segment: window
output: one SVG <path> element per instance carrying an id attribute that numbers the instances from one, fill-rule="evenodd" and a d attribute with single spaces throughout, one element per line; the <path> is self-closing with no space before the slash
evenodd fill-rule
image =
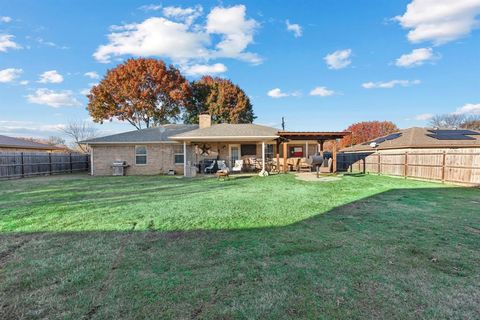
<path id="1" fill-rule="evenodd" d="M 184 163 L 184 156 L 183 145 L 174 145 L 174 161 L 175 165 L 183 165 Z"/>
<path id="2" fill-rule="evenodd" d="M 272 144 L 268 144 L 266 145 L 265 146 L 265 155 L 266 159 L 270 159 L 270 160 L 274 158 L 274 145 Z"/>
<path id="3" fill-rule="evenodd" d="M 254 144 L 242 144 L 241 147 L 241 155 L 244 156 L 255 156 L 256 154 L 256 150 L 257 146 Z"/>
<path id="4" fill-rule="evenodd" d="M 293 146 L 289 148 L 289 156 L 292 157 L 303 157 L 303 147 L 299 146 Z"/>
<path id="5" fill-rule="evenodd" d="M 135 164 L 138 165 L 146 165 L 147 163 L 147 147 L 145 146 L 135 146 Z"/>

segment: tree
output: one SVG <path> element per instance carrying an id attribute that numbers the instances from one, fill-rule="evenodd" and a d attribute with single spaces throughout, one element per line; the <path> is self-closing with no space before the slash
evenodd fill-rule
<path id="1" fill-rule="evenodd" d="M 340 142 L 340 148 L 342 148 L 361 143 L 395 132 L 400 129 L 392 122 L 388 121 L 368 121 L 366 122 L 361 122 L 350 125 L 350 126 L 344 130 L 352 133 L 352 135 L 344 137 Z"/>
<path id="2" fill-rule="evenodd" d="M 460 128 L 462 125 L 466 120 L 466 119 L 465 115 L 459 114 L 443 114 L 439 115 L 435 115 L 430 121 L 430 125 L 433 127 L 440 128 L 452 129 L 453 128 Z"/>
<path id="3" fill-rule="evenodd" d="M 198 115 L 205 112 L 212 116 L 212 123 L 252 123 L 255 118 L 250 100 L 246 94 L 239 86 L 234 84 L 229 80 L 216 77 L 204 76 L 199 80 L 192 83 L 192 99 L 184 115 L 184 123 L 198 123 Z"/>
<path id="4" fill-rule="evenodd" d="M 480 115 L 477 116 L 473 115 L 469 117 L 462 123 L 461 128 L 465 129 L 476 130 L 480 130 Z"/>
<path id="5" fill-rule="evenodd" d="M 94 138 L 97 134 L 97 130 L 94 126 L 90 124 L 85 121 L 70 121 L 64 128 L 60 129 L 62 132 L 72 139 L 73 143 L 74 149 L 78 149 L 80 151 L 85 153 L 90 152 L 86 145 L 80 143 L 81 141 Z"/>
<path id="6" fill-rule="evenodd" d="M 163 61 L 154 59 L 139 58 L 129 60 L 108 71 L 106 75 L 99 84 L 93 87 L 87 96 L 89 100 L 87 109 L 95 122 L 101 123 L 105 120 L 111 120 L 115 118 L 122 121 L 127 121 L 138 129 L 178 120 L 182 111 L 190 101 L 191 91 L 189 82 L 181 75 L 180 71 L 172 66 L 167 67 Z"/>

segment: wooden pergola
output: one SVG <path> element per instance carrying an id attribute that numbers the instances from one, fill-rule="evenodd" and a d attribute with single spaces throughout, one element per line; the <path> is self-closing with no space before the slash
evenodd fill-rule
<path id="1" fill-rule="evenodd" d="M 332 158 L 333 162 L 332 164 L 333 172 L 337 172 L 337 140 L 349 135 L 351 135 L 351 132 L 303 132 L 285 131 L 281 131 L 277 133 L 279 137 L 277 140 L 277 154 L 276 152 L 277 163 L 280 163 L 280 154 L 279 152 L 281 144 L 283 147 L 283 161 L 284 159 L 283 171 L 287 172 L 288 169 L 286 163 L 287 163 L 288 153 L 287 154 L 288 143 L 292 141 L 306 141 L 306 150 L 308 150 L 308 146 L 310 141 L 311 141 L 317 144 L 317 152 L 323 156 L 323 150 L 324 142 L 332 140 L 333 142 Z"/>

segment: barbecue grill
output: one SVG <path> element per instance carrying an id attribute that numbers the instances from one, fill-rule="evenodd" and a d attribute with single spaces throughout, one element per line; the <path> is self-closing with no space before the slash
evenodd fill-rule
<path id="1" fill-rule="evenodd" d="M 113 162 L 112 167 L 112 175 L 115 176 L 124 176 L 125 174 L 125 168 L 128 167 L 128 166 L 126 162 L 127 161 L 117 160 Z"/>
<path id="2" fill-rule="evenodd" d="M 316 169 L 317 177 L 318 179 L 320 172 L 320 167 L 322 166 L 324 159 L 322 155 L 320 154 L 316 154 L 314 155 L 309 157 L 307 161 L 310 164 Z"/>

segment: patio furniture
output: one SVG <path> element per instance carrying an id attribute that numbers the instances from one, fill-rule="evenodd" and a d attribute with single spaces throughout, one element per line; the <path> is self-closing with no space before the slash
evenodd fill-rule
<path id="1" fill-rule="evenodd" d="M 217 171 L 229 170 L 225 160 L 217 160 L 217 163 L 218 167 Z"/>
<path id="2" fill-rule="evenodd" d="M 319 169 L 320 173 L 331 173 L 332 171 L 333 158 L 329 158 L 328 161 L 325 161 L 325 159 Z"/>
<path id="3" fill-rule="evenodd" d="M 235 163 L 233 167 L 232 168 L 232 172 L 241 172 L 243 168 L 243 160 L 235 160 Z"/>
<path id="4" fill-rule="evenodd" d="M 310 158 L 301 158 L 299 163 L 298 170 L 298 171 L 303 172 L 311 172 L 312 170 L 312 159 Z"/>
<path id="5" fill-rule="evenodd" d="M 205 166 L 204 173 L 209 174 L 216 173 L 218 170 L 218 164 L 216 160 L 213 160 L 211 164 L 206 167 Z"/>

